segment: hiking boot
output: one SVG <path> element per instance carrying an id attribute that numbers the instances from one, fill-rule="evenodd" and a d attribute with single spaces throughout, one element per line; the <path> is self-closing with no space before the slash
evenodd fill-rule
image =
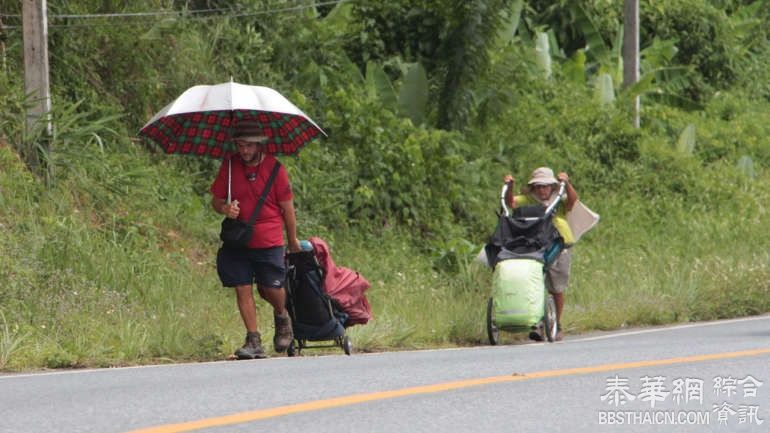
<path id="1" fill-rule="evenodd" d="M 280 353 L 285 351 L 291 344 L 293 340 L 293 335 L 291 319 L 287 312 L 282 315 L 274 315 L 275 324 L 274 347 L 275 351 Z"/>
<path id="2" fill-rule="evenodd" d="M 239 359 L 260 359 L 267 358 L 261 344 L 261 337 L 259 332 L 248 332 L 245 339 L 245 344 L 239 349 L 234 352 L 235 356 Z"/>

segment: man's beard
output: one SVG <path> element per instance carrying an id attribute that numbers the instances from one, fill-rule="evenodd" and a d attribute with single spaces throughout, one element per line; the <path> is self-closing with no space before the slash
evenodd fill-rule
<path id="1" fill-rule="evenodd" d="M 242 158 L 245 164 L 250 164 L 256 160 L 258 161 L 261 157 L 262 153 L 260 152 L 255 152 L 248 160 L 241 155 Z"/>

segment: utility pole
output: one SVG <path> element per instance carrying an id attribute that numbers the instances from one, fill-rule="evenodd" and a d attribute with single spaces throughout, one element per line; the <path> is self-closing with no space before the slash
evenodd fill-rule
<path id="1" fill-rule="evenodd" d="M 624 77 L 623 84 L 624 88 L 632 85 L 638 81 L 640 76 L 639 65 L 639 0 L 624 0 L 624 31 L 623 54 L 623 70 Z M 635 128 L 640 128 L 640 96 L 636 95 L 634 99 L 633 116 L 633 124 Z"/>
<path id="2" fill-rule="evenodd" d="M 24 67 L 25 83 L 25 93 L 32 96 L 33 106 L 28 109 L 26 121 L 27 133 L 33 131 L 39 121 L 46 121 L 46 130 L 49 136 L 52 131 L 49 114 L 51 110 L 47 35 L 47 9 L 46 0 L 23 0 L 22 10 L 23 20 Z M 36 146 L 27 142 L 26 157 L 28 164 L 32 167 L 37 167 L 39 163 Z"/>
<path id="3" fill-rule="evenodd" d="M 2 20 L 2 18 L 0 15 L 0 56 L 2 59 L 2 72 L 7 73 L 6 50 L 6 46 L 5 44 L 6 40 L 6 36 L 5 31 Z"/>

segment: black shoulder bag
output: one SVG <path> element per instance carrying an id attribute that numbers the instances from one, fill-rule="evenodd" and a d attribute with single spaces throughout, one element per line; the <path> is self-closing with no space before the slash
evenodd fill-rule
<path id="1" fill-rule="evenodd" d="M 240 220 L 227 217 L 222 221 L 221 226 L 220 239 L 224 242 L 225 246 L 233 248 L 246 248 L 251 239 L 253 234 L 254 224 L 264 202 L 269 192 L 280 167 L 280 163 L 276 161 L 275 165 L 267 182 L 248 223 Z M 227 203 L 231 202 L 231 169 L 232 163 L 230 159 L 228 170 L 228 192 Z"/>

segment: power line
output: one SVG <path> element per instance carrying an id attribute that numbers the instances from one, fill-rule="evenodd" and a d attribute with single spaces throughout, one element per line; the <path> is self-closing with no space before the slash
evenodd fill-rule
<path id="1" fill-rule="evenodd" d="M 48 19 L 80 19 L 103 18 L 137 17 L 171 15 L 177 15 L 186 13 L 190 14 L 209 13 L 232 11 L 232 9 L 206 9 L 202 10 L 170 11 L 133 12 L 119 13 L 87 14 L 54 14 L 48 15 Z M 13 18 L 20 19 L 22 15 L 0 14 L 0 18 Z"/>
<path id="2" fill-rule="evenodd" d="M 174 11 L 161 11 L 139 12 L 114 13 L 92 14 L 56 14 L 48 15 L 48 19 L 91 19 L 112 18 L 135 17 L 146 17 L 170 15 L 197 14 L 211 13 L 232 11 L 232 9 L 195 9 L 197 10 Z M 14 15 L 0 14 L 0 18 L 4 17 L 17 18 L 21 18 L 21 15 Z"/>
<path id="3" fill-rule="evenodd" d="M 101 19 L 124 18 L 137 18 L 150 17 L 173 16 L 189 19 L 233 18 L 267 15 L 271 15 L 279 13 L 296 11 L 306 9 L 313 7 L 335 5 L 352 0 L 332 0 L 313 4 L 304 4 L 260 11 L 246 12 L 233 11 L 233 9 L 213 9 L 182 11 L 162 11 L 119 13 L 91 14 L 67 14 L 49 15 L 48 20 L 67 19 Z M 69 24 L 53 24 L 48 27 L 79 27 L 98 26 L 100 25 Z M 0 14 L 0 18 L 15 18 L 20 19 L 21 15 Z M 22 26 L 9 25 L 4 25 L 5 28 L 18 28 Z M 213 15 L 221 12 L 231 12 L 220 15 Z M 193 15 L 201 15 L 203 14 L 209 14 L 209 16 L 190 16 Z M 115 25 L 113 24 L 102 24 L 105 25 Z"/>

